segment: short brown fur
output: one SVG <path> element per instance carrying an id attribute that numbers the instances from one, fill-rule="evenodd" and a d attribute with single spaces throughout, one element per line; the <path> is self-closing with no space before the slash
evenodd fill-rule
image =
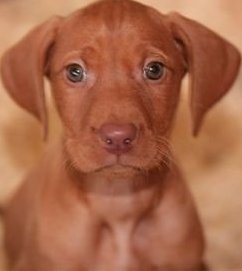
<path id="1" fill-rule="evenodd" d="M 197 134 L 205 113 L 228 91 L 236 77 L 240 62 L 239 53 L 231 44 L 203 26 L 178 14 L 162 15 L 153 9 L 129 0 L 107 0 L 96 3 L 65 18 L 55 17 L 39 26 L 32 31 L 4 55 L 2 61 L 2 78 L 7 90 L 16 102 L 40 120 L 47 135 L 47 116 L 44 99 L 43 76 L 48 76 L 52 87 L 53 95 L 64 129 L 59 141 L 51 147 L 42 160 L 28 176 L 5 210 L 6 246 L 10 269 L 14 271 L 68 271 L 153 271 L 198 271 L 203 265 L 204 239 L 202 229 L 193 201 L 172 154 L 169 139 L 178 101 L 181 82 L 185 73 L 189 71 L 191 79 L 191 113 L 193 121 L 193 133 Z M 77 63 L 84 67 L 87 75 L 79 83 L 71 83 L 66 76 L 66 67 L 71 63 Z M 144 67 L 154 61 L 163 63 L 165 71 L 160 80 L 151 80 L 145 76 Z M 120 143 L 112 148 L 103 140 L 103 136 L 110 138 Z M 118 133 L 129 137 L 129 147 L 119 140 Z"/>

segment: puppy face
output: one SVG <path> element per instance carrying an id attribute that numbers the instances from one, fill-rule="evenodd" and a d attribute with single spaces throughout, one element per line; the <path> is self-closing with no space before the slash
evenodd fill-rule
<path id="1" fill-rule="evenodd" d="M 164 20 L 161 15 L 140 5 L 129 2 L 108 1 L 90 7 L 82 11 L 78 12 L 63 24 L 59 31 L 54 47 L 52 48 L 49 66 L 50 79 L 57 107 L 65 128 L 65 147 L 71 161 L 79 169 L 85 172 L 94 171 L 118 165 L 139 170 L 148 170 L 154 167 L 160 167 L 163 163 L 167 163 L 169 148 L 167 141 L 179 95 L 179 90 L 181 79 L 184 73 L 184 62 L 181 54 Z M 136 135 L 128 152 L 112 153 L 107 151 L 100 137 L 100 128 L 107 124 L 119 126 L 130 124 L 136 129 Z"/>
<path id="2" fill-rule="evenodd" d="M 116 167 L 123 168 L 127 173 L 128 169 L 146 171 L 164 166 L 168 163 L 170 154 L 168 140 L 178 100 L 181 81 L 186 70 L 190 74 L 191 110 L 193 134 L 197 134 L 206 113 L 230 88 L 236 77 L 240 64 L 240 54 L 235 47 L 215 33 L 198 23 L 175 13 L 163 15 L 151 8 L 130 0 L 104 0 L 78 11 L 66 18 L 55 17 L 32 30 L 18 43 L 7 51 L 2 58 L 2 79 L 7 90 L 16 102 L 35 116 L 42 122 L 46 134 L 47 128 L 47 115 L 45 106 L 43 77 L 47 75 L 51 83 L 54 97 L 64 128 L 64 147 L 67 160 L 79 171 L 87 173 L 108 169 L 109 173 Z"/>

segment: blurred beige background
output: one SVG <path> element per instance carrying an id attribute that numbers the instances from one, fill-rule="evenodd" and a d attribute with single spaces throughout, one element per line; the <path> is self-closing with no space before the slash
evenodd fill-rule
<path id="1" fill-rule="evenodd" d="M 208 115 L 199 138 L 195 139 L 190 136 L 190 119 L 185 81 L 183 94 L 174 135 L 174 145 L 179 161 L 185 173 L 196 200 L 206 233 L 207 241 L 207 248 L 206 259 L 212 271 L 242 271 L 242 77 L 240 72 L 239 78 L 230 93 Z M 41 138 L 41 128 L 35 120 L 16 106 L 5 93 L 1 84 L 0 87 L 0 203 L 5 201 L 18 185 L 23 175 L 39 158 L 44 148 Z M 44 0 L 40 1 L 34 0 L 0 0 L 0 55 L 11 45 L 15 42 L 34 26 L 55 14 L 65 15 L 86 4 L 94 1 L 84 0 Z M 235 44 L 242 52 L 242 0 L 211 0 L 142 0 L 143 3 L 151 5 L 163 12 L 168 12 L 174 10 L 178 11 L 189 17 L 197 20 L 221 34 Z M 54 112 L 50 104 L 51 121 L 51 135 L 55 134 L 58 126 Z M 4 258 L 2 250 L 2 227 L 0 223 L 0 271 L 4 271 Z"/>

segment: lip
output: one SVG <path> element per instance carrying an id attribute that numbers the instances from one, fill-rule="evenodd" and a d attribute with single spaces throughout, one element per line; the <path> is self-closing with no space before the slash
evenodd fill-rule
<path id="1" fill-rule="evenodd" d="M 93 172 L 98 173 L 96 172 L 100 172 L 106 170 L 119 171 L 130 170 L 138 172 L 139 172 L 143 171 L 139 168 L 135 166 L 128 164 L 124 164 L 117 161 L 118 162 L 114 163 L 108 165 L 102 166 L 94 170 Z"/>

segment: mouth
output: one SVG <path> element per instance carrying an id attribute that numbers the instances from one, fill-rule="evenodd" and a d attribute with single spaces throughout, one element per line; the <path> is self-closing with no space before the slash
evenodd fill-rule
<path id="1" fill-rule="evenodd" d="M 134 172 L 141 172 L 143 171 L 141 167 L 130 162 L 126 161 L 126 160 L 123 156 L 125 155 L 111 155 L 111 158 L 109 155 L 109 159 L 107 159 L 105 164 L 101 165 L 95 169 L 94 168 L 93 172 L 98 173 L 96 172 L 109 171 L 107 170 L 118 173 L 125 172 L 133 171 Z"/>
<path id="2" fill-rule="evenodd" d="M 101 172 L 109 170 L 113 172 L 120 173 L 125 171 L 126 172 L 130 171 L 137 172 L 142 172 L 143 170 L 141 168 L 131 165 L 119 163 L 114 163 L 116 164 L 113 164 L 102 166 L 98 168 L 93 171 L 95 173 Z"/>
<path id="3" fill-rule="evenodd" d="M 157 142 L 153 140 L 139 148 L 133 148 L 128 152 L 119 153 L 115 152 L 116 153 L 109 152 L 102 148 L 91 147 L 88 145 L 77 144 L 80 142 L 78 142 L 71 140 L 66 141 L 65 147 L 66 155 L 72 167 L 76 170 L 86 174 L 93 173 L 119 174 L 121 176 L 129 174 L 138 173 L 142 173 L 146 175 L 149 171 L 155 169 L 153 168 L 163 169 L 163 167 L 169 167 L 170 161 L 170 148 L 167 147 L 166 141 L 161 141 Z"/>

